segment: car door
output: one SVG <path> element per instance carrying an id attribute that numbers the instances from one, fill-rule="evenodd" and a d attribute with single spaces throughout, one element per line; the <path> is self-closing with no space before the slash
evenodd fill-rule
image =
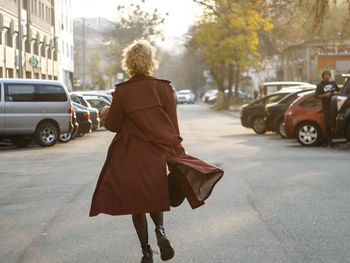
<path id="1" fill-rule="evenodd" d="M 0 132 L 1 134 L 4 130 L 4 102 L 5 104 L 4 100 L 4 97 L 3 86 L 1 82 L 0 84 Z"/>

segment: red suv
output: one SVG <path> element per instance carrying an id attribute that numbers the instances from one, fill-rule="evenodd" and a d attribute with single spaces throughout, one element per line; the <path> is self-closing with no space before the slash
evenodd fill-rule
<path id="1" fill-rule="evenodd" d="M 305 96 L 301 97 L 294 102 L 288 109 L 285 116 L 285 128 L 286 134 L 288 138 L 296 138 L 301 145 L 306 146 L 313 146 L 321 144 L 325 138 L 325 131 L 324 116 L 322 112 L 321 100 L 315 97 L 315 91 L 311 91 L 305 94 Z"/>

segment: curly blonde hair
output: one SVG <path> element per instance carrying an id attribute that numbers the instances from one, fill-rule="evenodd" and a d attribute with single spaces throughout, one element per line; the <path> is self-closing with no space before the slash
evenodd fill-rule
<path id="1" fill-rule="evenodd" d="M 152 74 L 152 72 L 158 68 L 158 62 L 155 58 L 156 49 L 146 40 L 136 40 L 124 49 L 123 52 L 122 68 L 131 76 L 138 74 L 148 75 Z"/>

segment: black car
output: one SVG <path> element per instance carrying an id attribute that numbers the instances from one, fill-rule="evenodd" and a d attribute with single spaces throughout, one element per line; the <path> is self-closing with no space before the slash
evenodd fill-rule
<path id="1" fill-rule="evenodd" d="M 91 107 L 91 106 L 88 101 L 87 101 L 83 95 L 76 93 L 70 93 L 70 95 L 71 101 L 82 105 L 86 107 Z"/>
<path id="2" fill-rule="evenodd" d="M 315 90 L 316 89 L 312 87 L 308 89 L 299 90 L 290 94 L 286 95 L 285 97 L 278 101 L 273 103 L 267 104 L 266 103 L 265 110 L 265 119 L 266 131 L 274 131 L 278 133 L 283 138 L 287 138 L 287 136 L 284 129 L 284 120 L 285 114 L 290 104 L 298 98 L 302 96 L 307 92 L 311 90 Z"/>
<path id="3" fill-rule="evenodd" d="M 345 77 L 345 82 L 339 96 L 334 96 L 332 99 L 332 107 L 336 108 L 335 112 L 337 112 L 338 113 L 336 117 L 336 123 L 337 129 L 341 136 L 346 138 L 348 143 L 349 141 L 350 143 L 350 74 L 344 74 L 343 77 Z"/>
<path id="4" fill-rule="evenodd" d="M 71 113 L 72 115 L 72 125 L 68 133 L 61 133 L 59 138 L 60 142 L 66 143 L 66 142 L 70 141 L 70 140 L 75 138 L 78 132 L 79 128 L 79 124 L 77 121 L 77 116 L 73 106 L 73 109 Z"/>
<path id="5" fill-rule="evenodd" d="M 98 129 L 100 126 L 101 122 L 99 113 L 98 109 L 90 107 L 86 107 L 80 104 L 73 102 L 71 103 L 76 107 L 78 107 L 84 110 L 85 110 L 89 111 L 90 115 L 90 118 L 92 122 L 92 129 L 93 131 Z"/>
<path id="6" fill-rule="evenodd" d="M 75 103 L 73 103 L 74 109 L 76 113 L 77 119 L 78 124 L 79 122 L 79 127 L 78 134 L 76 134 L 80 137 L 87 133 L 91 132 L 92 130 L 92 122 L 90 118 L 90 112 L 79 107 L 77 107 Z"/>
<path id="7" fill-rule="evenodd" d="M 293 91 L 287 90 L 282 90 L 278 92 L 267 96 L 251 103 L 243 106 L 241 112 L 241 122 L 244 127 L 251 128 L 258 134 L 262 134 L 266 132 L 266 127 L 264 119 L 265 117 L 265 105 L 279 101 L 287 95 Z"/>

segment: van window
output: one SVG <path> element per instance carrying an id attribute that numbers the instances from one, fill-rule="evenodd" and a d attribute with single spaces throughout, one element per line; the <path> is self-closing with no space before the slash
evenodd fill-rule
<path id="1" fill-rule="evenodd" d="M 66 94 L 64 90 L 61 86 L 53 85 L 45 85 L 41 84 L 40 86 L 39 84 L 39 89 L 38 100 L 41 101 L 67 101 L 67 97 Z"/>
<path id="2" fill-rule="evenodd" d="M 23 101 L 35 101 L 36 99 L 35 85 L 26 84 L 20 85 L 22 84 L 8 84 L 6 85 L 5 86 L 5 100 L 8 101 L 18 101 L 16 102 Z"/>

